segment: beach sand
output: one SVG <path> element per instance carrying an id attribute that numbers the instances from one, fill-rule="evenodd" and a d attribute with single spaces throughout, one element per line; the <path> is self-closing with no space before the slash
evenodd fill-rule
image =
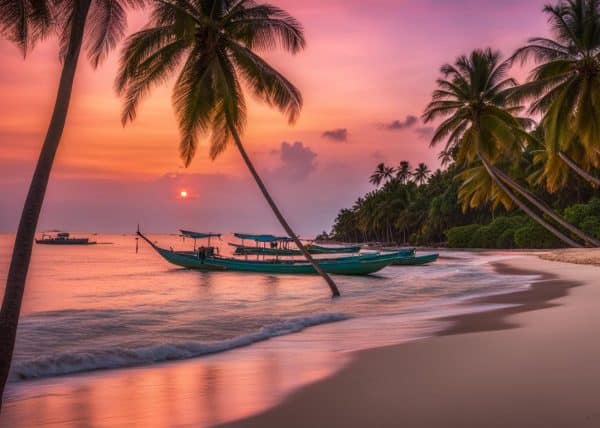
<path id="1" fill-rule="evenodd" d="M 498 267 L 501 271 L 544 272 L 544 280 L 526 291 L 480 299 L 480 302 L 522 305 L 452 318 L 453 324 L 440 336 L 416 342 L 357 352 L 352 362 L 333 376 L 303 388 L 291 395 L 278 406 L 261 414 L 225 426 L 232 427 L 565 427 L 600 427 L 600 289 L 597 279 L 600 273 L 599 267 L 542 260 L 534 256 L 513 259 Z M 563 251 L 551 253 L 554 259 L 573 259 L 574 255 Z M 578 252 L 578 261 L 586 253 Z"/>

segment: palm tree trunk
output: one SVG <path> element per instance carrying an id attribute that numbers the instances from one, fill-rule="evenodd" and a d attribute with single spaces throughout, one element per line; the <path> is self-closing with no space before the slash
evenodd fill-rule
<path id="1" fill-rule="evenodd" d="M 534 212 L 530 208 L 517 198 L 511 192 L 500 178 L 495 173 L 492 166 L 482 154 L 478 152 L 478 156 L 482 162 L 486 170 L 492 179 L 509 198 L 523 211 L 535 221 L 566 244 L 572 247 L 580 248 L 583 246 L 565 235 L 553 226 L 544 220 Z"/>
<path id="2" fill-rule="evenodd" d="M 268 191 L 262 180 L 258 174 L 244 148 L 238 133 L 234 126 L 229 126 L 230 130 L 234 138 L 235 143 L 242 157 L 265 198 L 280 223 L 290 238 L 292 238 L 296 245 L 302 252 L 307 260 L 311 263 L 315 270 L 325 279 L 331 290 L 333 297 L 339 297 L 340 293 L 336 284 L 326 272 L 321 269 L 321 268 L 302 243 L 293 231 L 281 213 Z"/>
<path id="3" fill-rule="evenodd" d="M 63 131 L 67 115 L 74 79 L 83 38 L 85 24 L 90 5 L 90 0 L 83 0 L 75 3 L 79 5 L 74 17 L 72 25 L 68 50 L 65 57 L 53 113 L 29 189 L 22 213 L 16 237 L 0 314 L 0 407 L 10 368 L 16 337 L 17 328 L 36 229 L 52 167 L 55 156 Z"/>
<path id="4" fill-rule="evenodd" d="M 495 167 L 491 165 L 492 169 L 504 183 L 519 193 L 540 210 L 566 229 L 586 242 L 596 247 L 600 247 L 600 242 L 592 237 L 589 236 L 579 229 L 566 221 L 558 215 L 549 207 L 540 201 L 530 192 L 519 184 L 506 174 Z"/>
<path id="5" fill-rule="evenodd" d="M 588 173 L 581 168 L 574 162 L 563 152 L 559 150 L 558 154 L 559 158 L 565 162 L 568 166 L 580 176 L 595 186 L 600 188 L 600 179 L 597 178 Z"/>

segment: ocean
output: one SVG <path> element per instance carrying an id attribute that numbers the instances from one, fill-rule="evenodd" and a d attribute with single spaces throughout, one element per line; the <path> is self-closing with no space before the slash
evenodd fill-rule
<path id="1" fill-rule="evenodd" d="M 33 401 L 56 400 L 57 389 L 74 399 L 73 383 L 91 385 L 132 374 L 175 370 L 164 362 L 180 361 L 189 373 L 196 373 L 198 365 L 215 364 L 221 368 L 222 393 L 231 399 L 231 387 L 260 388 L 260 394 L 239 399 L 237 412 L 188 412 L 183 420 L 198 426 L 229 420 L 273 403 L 295 388 L 326 374 L 343 363 L 349 351 L 398 343 L 432 335 L 444 326 L 437 318 L 462 312 L 489 309 L 460 304 L 472 297 L 513 291 L 528 286 L 536 276 L 498 275 L 490 263 L 513 257 L 511 253 L 482 253 L 443 251 L 440 260 L 429 266 L 389 267 L 369 277 L 334 277 L 344 296 L 332 300 L 326 283 L 317 276 L 272 275 L 226 272 L 197 272 L 174 267 L 163 260 L 140 240 L 137 254 L 134 235 L 91 235 L 100 245 L 64 247 L 35 245 L 7 396 L 7 420 L 21 421 L 24 414 L 31 414 Z M 0 288 L 4 286 L 13 240 L 12 235 L 0 235 Z M 173 235 L 150 235 L 163 246 L 190 249 L 192 242 Z M 264 380 L 270 370 L 262 367 L 266 354 L 287 374 L 279 379 Z M 234 239 L 226 235 L 217 243 L 224 254 L 230 251 L 226 243 Z M 205 400 L 214 399 L 215 392 L 205 391 Z M 250 361 L 259 365 L 260 369 L 249 367 Z M 235 372 L 244 366 L 243 376 Z M 88 425 L 117 426 L 109 423 Z"/>

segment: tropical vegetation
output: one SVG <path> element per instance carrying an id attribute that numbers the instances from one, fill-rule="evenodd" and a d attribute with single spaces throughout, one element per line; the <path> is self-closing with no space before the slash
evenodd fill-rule
<path id="1" fill-rule="evenodd" d="M 415 183 L 407 183 L 409 163 L 404 160 L 396 171 L 396 179 L 387 179 L 385 164 L 380 164 L 370 181 L 377 185 L 385 181 L 384 186 L 358 199 L 353 207 L 341 211 L 335 221 L 331 235 L 336 239 L 429 244 L 447 241 L 450 246 L 509 247 L 600 246 L 600 238 L 594 225 L 600 222 L 599 213 L 592 208 L 584 223 L 572 217 L 570 203 L 578 207 L 597 193 L 600 159 L 600 0 L 566 0 L 543 7 L 551 27 L 551 38 L 534 37 L 507 59 L 491 48 L 477 49 L 441 67 L 437 86 L 422 117 L 424 122 L 437 125 L 430 143 L 434 147 L 444 144 L 438 156 L 444 171 L 438 171 L 428 180 L 423 176 Z M 521 85 L 508 74 L 515 62 L 525 66 L 531 59 L 536 63 L 527 81 Z M 440 231 L 438 217 L 441 202 L 451 191 L 455 193 L 457 205 L 444 204 L 446 225 Z M 448 185 L 441 194 L 430 195 L 442 176 Z M 388 207 L 400 207 L 400 212 L 387 212 Z M 452 218 L 459 206 L 464 215 Z M 473 224 L 474 217 L 479 217 L 478 224 Z M 498 235 L 491 239 L 491 231 Z"/>

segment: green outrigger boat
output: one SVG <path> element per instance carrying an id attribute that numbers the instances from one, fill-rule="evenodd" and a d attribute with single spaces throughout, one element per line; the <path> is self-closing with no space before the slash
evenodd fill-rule
<path id="1" fill-rule="evenodd" d="M 440 254 L 435 253 L 433 254 L 420 255 L 418 256 L 414 254 L 410 256 L 400 257 L 392 264 L 397 266 L 399 265 L 403 266 L 407 266 L 424 265 L 433 262 L 437 260 Z"/>
<path id="2" fill-rule="evenodd" d="M 144 240 L 162 257 L 167 261 L 175 265 L 186 268 L 204 271 L 234 271 L 279 274 L 317 274 L 310 263 L 306 261 L 284 260 L 271 260 L 267 261 L 243 260 L 215 255 L 213 247 L 207 247 L 193 252 L 189 251 L 183 252 L 159 247 L 138 230 L 137 234 Z M 374 273 L 390 265 L 402 256 L 395 252 L 386 254 L 376 253 L 371 253 L 333 259 L 319 259 L 319 265 L 326 273 L 345 275 L 366 275 Z"/>
<path id="3" fill-rule="evenodd" d="M 302 252 L 300 250 L 283 247 L 257 246 L 250 246 L 232 243 L 227 244 L 235 249 L 235 255 L 258 255 L 281 256 L 301 256 Z M 338 247 L 326 247 L 313 244 L 308 244 L 306 247 L 310 254 L 346 254 L 357 253 L 361 250 L 361 245 L 357 245 Z"/>
<path id="4" fill-rule="evenodd" d="M 242 240 L 242 244 L 229 243 L 235 250 L 235 255 L 258 255 L 281 256 L 301 256 L 302 252 L 296 248 L 289 248 L 289 244 L 294 241 L 288 237 L 282 237 L 265 234 L 260 235 L 254 234 L 234 233 L 234 236 Z M 332 247 L 313 244 L 307 244 L 306 249 L 312 254 L 345 254 L 358 253 L 361 249 L 361 245 L 332 246 Z M 255 246 L 244 245 L 244 240 L 250 240 L 255 242 Z"/>

